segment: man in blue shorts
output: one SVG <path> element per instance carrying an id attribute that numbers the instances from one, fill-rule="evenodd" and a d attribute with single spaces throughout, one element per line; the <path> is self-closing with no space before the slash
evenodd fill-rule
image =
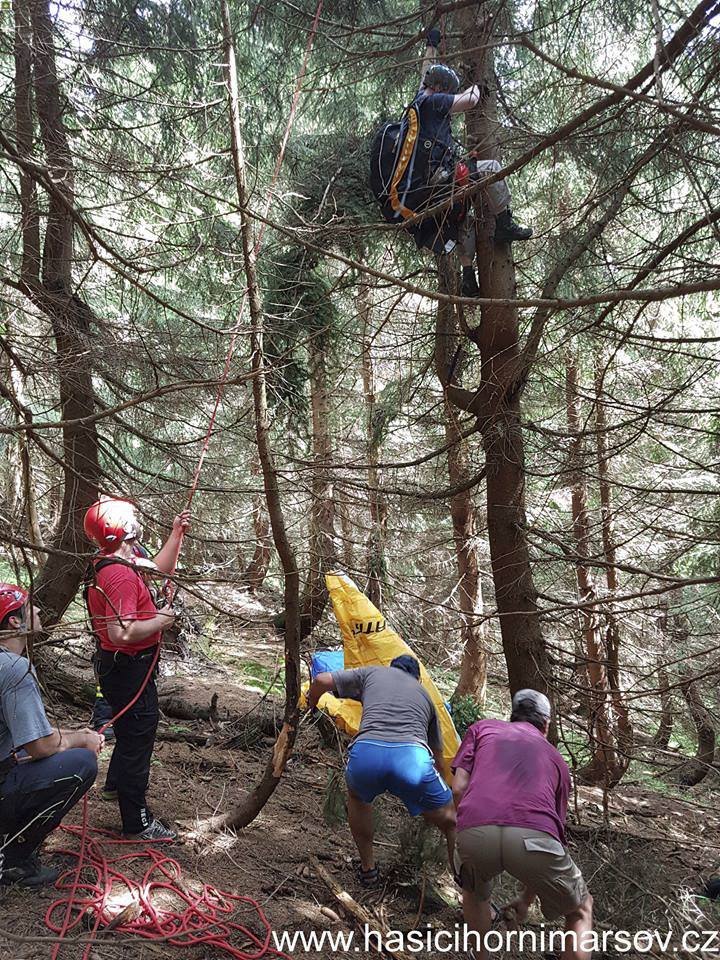
<path id="1" fill-rule="evenodd" d="M 442 761 L 439 723 L 433 702 L 420 682 L 419 662 L 408 654 L 394 659 L 389 667 L 375 666 L 318 674 L 309 689 L 308 703 L 313 710 L 324 693 L 361 701 L 363 708 L 360 729 L 351 747 L 346 773 L 349 798 L 348 807 L 349 825 L 360 855 L 359 881 L 368 887 L 378 882 L 379 872 L 374 860 L 372 803 L 381 793 L 389 793 L 401 799 L 412 816 L 422 815 L 426 821 L 437 826 L 445 835 L 451 865 L 453 861 L 455 833 L 455 814 L 451 791 L 438 771 Z"/>

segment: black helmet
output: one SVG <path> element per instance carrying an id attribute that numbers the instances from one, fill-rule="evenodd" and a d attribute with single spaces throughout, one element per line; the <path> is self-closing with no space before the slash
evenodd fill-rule
<path id="1" fill-rule="evenodd" d="M 460 85 L 460 79 L 457 73 L 445 64 L 435 64 L 428 69 L 423 79 L 423 86 L 430 87 L 439 90 L 445 93 L 454 94 L 458 92 Z"/>

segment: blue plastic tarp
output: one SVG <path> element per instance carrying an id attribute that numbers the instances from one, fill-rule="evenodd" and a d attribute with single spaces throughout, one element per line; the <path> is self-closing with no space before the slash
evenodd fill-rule
<path id="1" fill-rule="evenodd" d="M 311 676 L 313 679 L 320 673 L 327 672 L 331 672 L 344 669 L 344 649 L 332 650 L 318 651 L 312 655 L 311 664 Z"/>

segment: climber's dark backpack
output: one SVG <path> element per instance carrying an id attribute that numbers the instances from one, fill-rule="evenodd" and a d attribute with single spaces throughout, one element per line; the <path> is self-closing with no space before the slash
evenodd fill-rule
<path id="1" fill-rule="evenodd" d="M 370 187 L 381 208 L 383 216 L 388 222 L 397 222 L 410 218 L 427 204 L 432 192 L 429 182 L 432 140 L 420 136 L 420 119 L 416 103 L 412 103 L 405 111 L 400 121 L 387 121 L 376 132 L 370 151 Z"/>

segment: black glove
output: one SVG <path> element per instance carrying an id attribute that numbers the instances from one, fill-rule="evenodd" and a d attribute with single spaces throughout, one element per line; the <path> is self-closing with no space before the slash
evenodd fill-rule
<path id="1" fill-rule="evenodd" d="M 428 45 L 436 49 L 439 48 L 441 40 L 441 31 L 437 28 L 432 28 L 427 31 L 426 36 L 426 40 Z"/>

